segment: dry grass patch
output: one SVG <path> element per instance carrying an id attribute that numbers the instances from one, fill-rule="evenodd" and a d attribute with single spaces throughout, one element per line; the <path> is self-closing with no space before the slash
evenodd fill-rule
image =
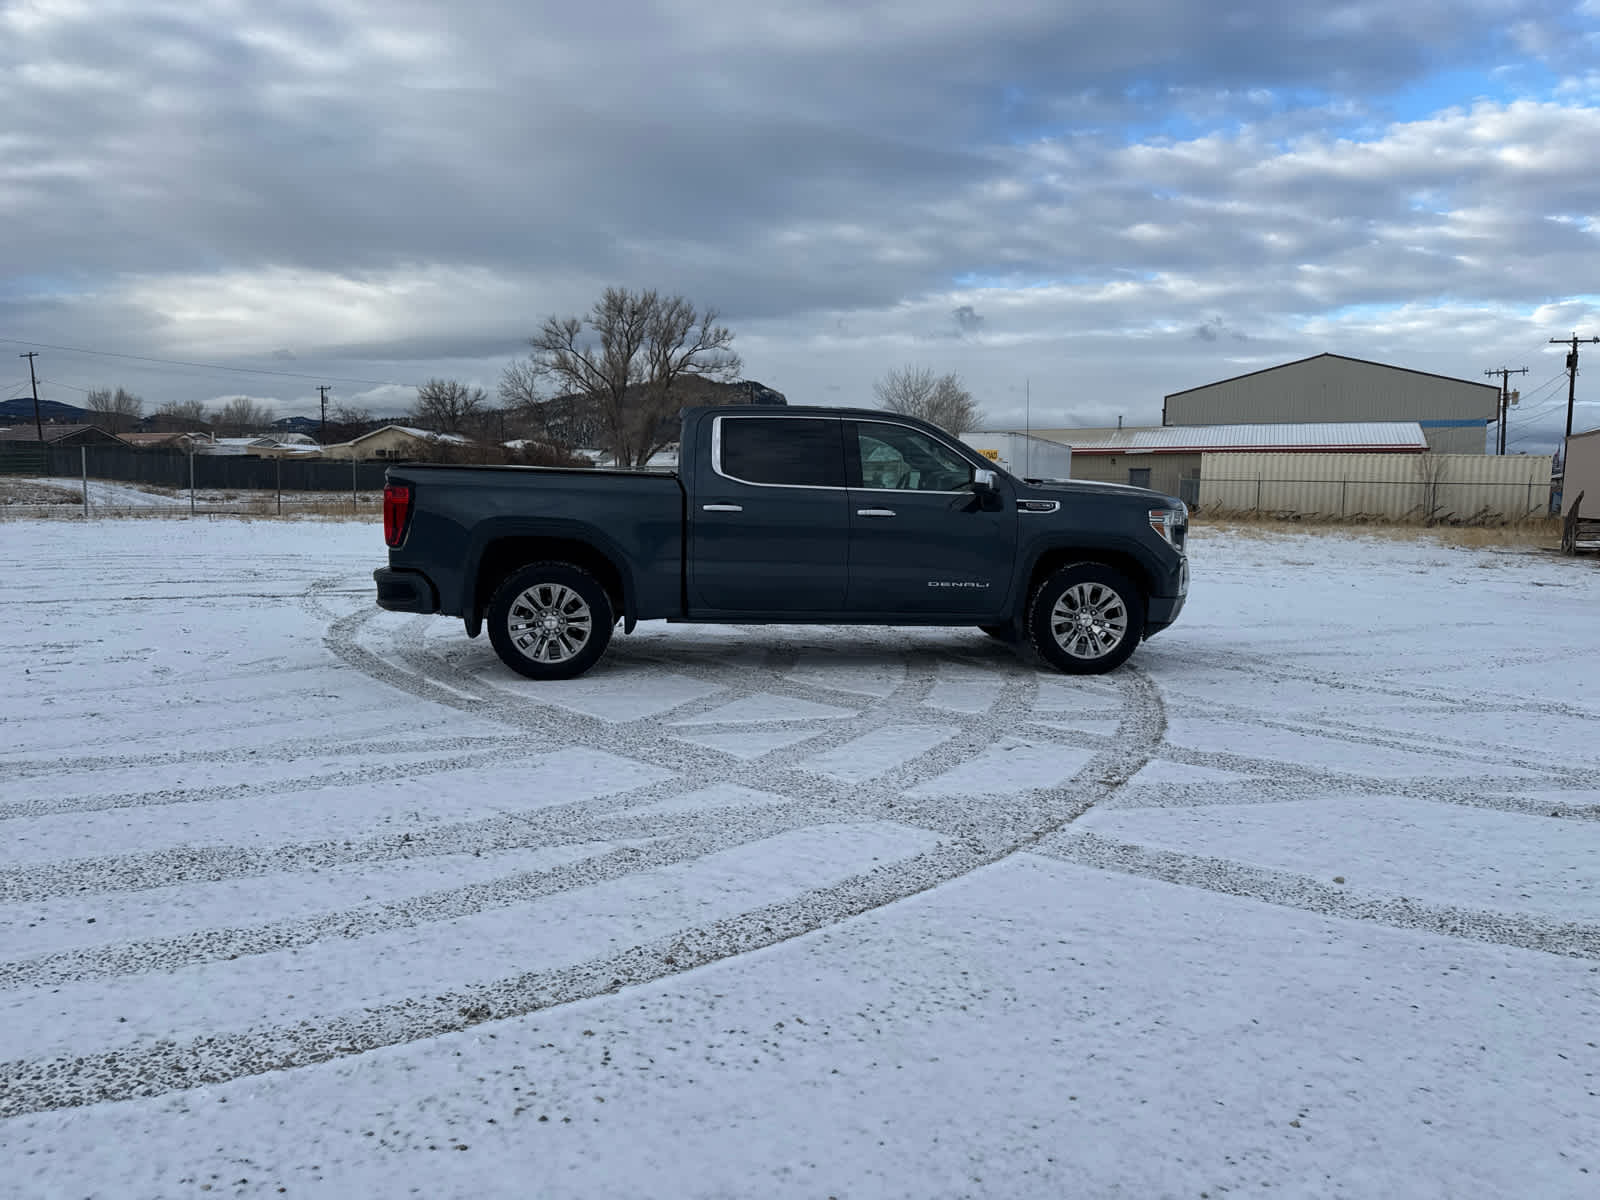
<path id="1" fill-rule="evenodd" d="M 37 483 L 32 481 L 0 479 L 0 507 L 19 505 L 69 505 L 81 502 L 81 493 L 76 493 L 63 486 Z"/>
<path id="2" fill-rule="evenodd" d="M 1212 530 L 1245 536 L 1264 537 L 1292 534 L 1355 536 L 1402 541 L 1430 540 L 1437 543 L 1465 548 L 1509 548 L 1558 550 L 1561 538 L 1561 521 L 1556 518 L 1537 518 L 1495 525 L 1427 525 L 1398 522 L 1343 522 L 1335 520 L 1293 520 L 1276 517 L 1243 515 L 1207 516 L 1197 514 L 1190 519 L 1195 530 Z"/>

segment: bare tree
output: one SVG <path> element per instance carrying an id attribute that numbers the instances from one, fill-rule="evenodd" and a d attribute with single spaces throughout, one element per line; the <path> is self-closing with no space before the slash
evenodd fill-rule
<path id="1" fill-rule="evenodd" d="M 219 436 L 238 437 L 259 433 L 269 427 L 274 418 L 272 409 L 267 405 L 245 396 L 235 396 L 226 401 L 215 413 L 213 419 L 215 431 Z"/>
<path id="2" fill-rule="evenodd" d="M 119 386 L 115 389 L 99 389 L 88 392 L 85 406 L 93 416 L 93 422 L 110 433 L 117 434 L 131 430 L 142 414 L 143 400 Z"/>
<path id="3" fill-rule="evenodd" d="M 560 399 L 571 399 L 582 412 L 548 410 L 546 427 L 551 441 L 568 446 L 579 443 L 568 440 L 588 415 L 593 421 L 601 448 L 610 451 L 618 466 L 640 467 L 677 435 L 671 420 L 678 402 L 681 382 L 687 378 L 730 379 L 738 375 L 742 362 L 731 349 L 733 336 L 711 308 L 701 312 L 682 296 L 663 296 L 652 290 L 634 293 L 625 288 L 608 288 L 586 317 L 548 318 L 530 342 L 533 352 L 527 363 L 501 381 L 514 395 L 525 391 L 530 403 L 551 404 L 555 401 L 536 401 L 537 389 L 526 386 L 548 380 Z"/>
<path id="4" fill-rule="evenodd" d="M 417 400 L 409 418 L 419 427 L 439 433 L 476 434 L 488 407 L 488 394 L 480 387 L 472 387 L 454 380 L 431 379 L 417 389 Z"/>
<path id="5" fill-rule="evenodd" d="M 1414 463 L 1416 475 L 1421 486 L 1421 500 L 1418 508 L 1423 522 L 1430 525 L 1443 519 L 1440 515 L 1442 507 L 1441 492 L 1447 474 L 1446 461 L 1443 457 L 1432 452 L 1424 452 L 1415 456 Z"/>
<path id="6" fill-rule="evenodd" d="M 334 443 L 349 441 L 373 430 L 379 424 L 369 408 L 340 404 L 336 403 L 327 421 L 326 430 L 328 441 Z"/>
<path id="7" fill-rule="evenodd" d="M 962 384 L 958 375 L 952 372 L 938 377 L 930 368 L 909 366 L 891 371 L 874 383 L 874 391 L 881 406 L 889 411 L 918 418 L 936 425 L 956 437 L 981 425 L 982 415 L 970 392 Z"/>
<path id="8" fill-rule="evenodd" d="M 189 431 L 209 428 L 211 422 L 203 402 L 196 400 L 189 401 L 166 401 L 152 415 L 163 428 L 176 431 Z"/>
<path id="9" fill-rule="evenodd" d="M 508 427 L 516 437 L 540 442 L 563 453 L 576 448 L 597 448 L 605 439 L 598 412 L 584 395 L 576 393 L 554 396 L 545 395 L 543 373 L 535 359 L 516 360 L 505 368 L 497 389 Z"/>

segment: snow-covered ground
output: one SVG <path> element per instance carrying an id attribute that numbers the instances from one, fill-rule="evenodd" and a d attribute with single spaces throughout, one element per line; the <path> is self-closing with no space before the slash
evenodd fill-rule
<path id="1" fill-rule="evenodd" d="M 5 676 L 0 731 L 0 1194 L 24 1196 L 1114 1196 L 1600 1196 L 1600 574 L 1593 561 L 1403 541 L 1196 534 L 1190 609 L 1113 677 L 1081 680 L 1038 673 L 974 630 L 641 627 L 584 680 L 540 686 L 510 674 L 454 621 L 378 612 L 369 573 L 384 557 L 374 525 L 206 521 L 4 522 Z"/>

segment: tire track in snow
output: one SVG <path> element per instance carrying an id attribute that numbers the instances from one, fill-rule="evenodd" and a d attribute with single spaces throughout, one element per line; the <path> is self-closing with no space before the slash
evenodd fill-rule
<path id="1" fill-rule="evenodd" d="M 539 756 L 544 752 L 527 746 L 511 748 L 497 746 L 444 757 L 400 763 L 377 760 L 371 765 L 270 781 L 212 785 L 189 788 L 180 787 L 123 793 L 92 793 L 39 797 L 32 800 L 0 804 L 0 820 L 56 814 L 99 812 L 125 808 L 144 808 L 258 798 L 269 799 L 290 794 L 373 783 L 377 771 L 386 769 L 409 778 L 502 764 Z M 411 753 L 409 746 L 388 750 L 390 756 Z M 254 764 L 263 760 L 254 757 L 244 760 Z"/>
<path id="2" fill-rule="evenodd" d="M 1558 920 L 1526 913 L 1473 908 L 1340 887 L 1294 872 L 1253 866 L 1211 856 L 1188 854 L 1115 839 L 1089 830 L 1075 830 L 1040 847 L 1039 853 L 1070 862 L 1341 918 L 1365 921 L 1474 941 L 1498 944 L 1565 956 L 1600 959 L 1600 923 Z"/>
<path id="3" fill-rule="evenodd" d="M 1062 783 L 1008 795 L 905 798 L 905 790 L 976 759 L 1018 728 L 1038 691 L 1033 672 L 1008 682 L 980 716 L 924 708 L 941 656 L 911 667 L 887 698 L 873 699 L 772 674 L 785 660 L 776 654 L 744 694 L 773 693 L 824 703 L 865 705 L 870 716 L 826 723 L 817 736 L 746 759 L 680 743 L 681 731 L 663 732 L 660 715 L 626 724 L 574 719 L 570 711 L 506 694 L 499 705 L 467 695 L 450 665 L 408 649 L 409 671 L 353 643 L 364 617 L 336 620 L 329 648 L 360 670 L 426 699 L 535 731 L 559 727 L 568 747 L 592 742 L 642 761 L 679 757 L 666 744 L 685 745 L 688 777 L 649 786 L 599 804 L 577 801 L 560 814 L 541 813 L 483 823 L 525 845 L 549 845 L 557 828 L 598 841 L 663 833 L 685 817 L 629 816 L 630 806 L 727 782 L 771 792 L 789 804 L 732 819 L 725 809 L 693 815 L 716 834 L 678 842 L 675 861 L 691 861 L 722 845 L 736 846 L 785 827 L 888 818 L 935 829 L 948 837 L 936 849 L 895 861 L 837 884 L 572 967 L 527 973 L 489 984 L 288 1026 L 79 1057 L 0 1064 L 0 1115 L 150 1094 L 363 1052 L 617 990 L 767 946 L 935 888 L 1034 845 L 1122 786 L 1147 762 L 1165 732 L 1160 694 L 1137 669 L 1125 668 L 1115 682 L 1123 702 L 1119 734 Z M 876 727 L 912 720 L 957 723 L 959 735 L 901 765 L 887 778 L 860 784 L 839 782 L 804 765 L 818 751 L 844 745 Z M 15 985 L 70 982 L 75 964 L 94 976 L 142 970 L 139 952 L 210 957 L 205 934 L 135 947 L 125 945 L 10 964 Z M 504 900 L 520 888 L 554 894 L 587 878 L 581 864 L 431 895 L 433 920 Z M 283 937 L 318 938 L 342 917 L 398 929 L 415 923 L 412 906 L 396 904 L 239 931 L 231 945 L 266 953 Z M 341 848 L 324 843 L 280 855 L 226 848 L 205 864 L 187 863 L 190 878 L 220 867 L 266 873 L 314 853 L 338 855 Z M 346 862 L 407 852 L 408 841 L 391 836 L 344 848 Z M 624 875 L 652 866 L 649 847 L 614 852 L 608 863 Z M 710 708 L 689 701 L 674 712 L 713 711 L 736 691 L 729 686 Z M 126 865 L 143 876 L 171 851 Z M 446 671 L 442 686 L 421 671 Z M 168 860 L 159 877 L 175 880 Z"/>
<path id="4" fill-rule="evenodd" d="M 471 751 L 521 746 L 508 736 L 423 736 L 397 743 L 392 737 L 381 740 L 341 736 L 320 740 L 297 739 L 254 747 L 240 746 L 213 750 L 169 751 L 139 754 L 82 756 L 0 762 L 0 782 L 107 772 L 122 772 L 152 768 L 267 763 L 289 764 L 317 758 L 352 758 L 367 755 L 381 757 L 404 753 Z M 419 724 L 397 730 L 404 733 L 427 728 Z M 0 814 L 6 811 L 6 805 L 0 805 Z"/>

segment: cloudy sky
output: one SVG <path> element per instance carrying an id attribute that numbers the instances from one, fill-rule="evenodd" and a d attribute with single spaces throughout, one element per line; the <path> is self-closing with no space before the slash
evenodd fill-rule
<path id="1" fill-rule="evenodd" d="M 38 348 L 42 395 L 71 402 L 89 387 L 123 385 L 158 403 L 246 394 L 272 401 L 281 415 L 312 412 L 320 382 L 338 399 L 397 412 L 432 375 L 493 386 L 543 316 L 584 311 L 607 284 L 677 292 L 723 313 L 750 376 L 802 403 L 869 404 L 873 379 L 910 363 L 960 372 L 996 424 L 1054 425 L 1158 422 L 1163 394 L 1325 350 L 1478 380 L 1486 368 L 1527 366 L 1513 447 L 1547 450 L 1566 417 L 1562 353 L 1548 338 L 1600 333 L 1600 0 L 1363 0 L 1299 6 L 1276 0 L 779 0 L 550 3 L 543 0 L 0 0 L 0 352 Z M 1600 426 L 1600 345 L 1583 360 L 1576 428 Z M 0 354 L 0 395 L 26 394 L 27 362 Z"/>

